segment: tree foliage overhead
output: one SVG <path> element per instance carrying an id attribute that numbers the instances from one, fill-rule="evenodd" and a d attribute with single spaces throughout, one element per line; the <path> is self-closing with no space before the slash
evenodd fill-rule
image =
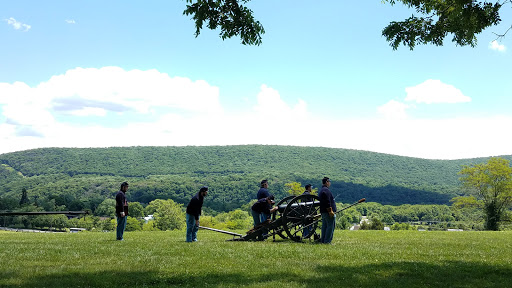
<path id="1" fill-rule="evenodd" d="M 220 32 L 219 36 L 224 40 L 239 35 L 243 45 L 259 45 L 263 42 L 261 35 L 266 32 L 260 22 L 254 19 L 253 11 L 243 5 L 251 0 L 220 0 L 216 1 L 208 0 L 186 0 L 187 4 L 183 14 L 191 16 L 195 22 L 196 30 L 195 35 L 198 36 L 205 23 L 207 28 L 214 30 L 219 28 Z"/>
<path id="2" fill-rule="evenodd" d="M 416 10 L 421 16 L 412 16 L 402 21 L 392 21 L 381 33 L 395 50 L 402 44 L 413 50 L 417 45 L 430 44 L 441 46 L 444 40 L 449 34 L 453 34 L 452 41 L 461 46 L 469 45 L 473 47 L 477 44 L 477 35 L 487 28 L 499 24 L 501 20 L 499 11 L 505 3 L 512 3 L 508 0 L 479 2 L 472 0 L 381 0 L 393 5 L 400 3 Z M 208 28 L 214 30 L 220 28 L 220 36 L 223 40 L 237 35 L 244 45 L 260 45 L 262 41 L 262 35 L 265 31 L 261 23 L 254 18 L 253 11 L 245 6 L 251 0 L 186 0 L 187 4 L 184 14 L 192 17 L 195 22 L 196 31 L 194 35 L 198 36 L 205 23 Z"/>
<path id="3" fill-rule="evenodd" d="M 487 28 L 491 26 L 499 24 L 501 20 L 499 11 L 502 7 L 502 3 L 497 2 L 480 2 L 472 0 L 385 0 L 393 5 L 397 2 L 401 2 L 410 8 L 414 8 L 416 12 L 425 16 L 417 16 L 413 15 L 404 21 L 394 21 L 384 28 L 382 33 L 393 48 L 396 49 L 402 44 L 409 47 L 412 51 L 417 44 L 430 44 L 442 46 L 445 39 L 449 33 L 453 34 L 452 41 L 461 46 L 469 45 L 473 48 L 477 43 L 477 35 Z"/>

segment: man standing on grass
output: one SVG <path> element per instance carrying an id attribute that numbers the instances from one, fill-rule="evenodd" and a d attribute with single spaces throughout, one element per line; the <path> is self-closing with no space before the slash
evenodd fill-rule
<path id="1" fill-rule="evenodd" d="M 270 195 L 268 189 L 268 180 L 263 180 L 262 179 L 261 184 L 259 191 L 257 193 L 257 200 L 258 200 L 269 197 Z M 260 213 L 260 222 L 265 222 L 271 216 L 264 213 Z"/>
<path id="2" fill-rule="evenodd" d="M 186 212 L 186 222 L 187 226 L 186 235 L 186 242 L 194 242 L 198 241 L 197 238 L 197 233 L 200 224 L 199 221 L 200 216 L 204 198 L 208 193 L 208 186 L 202 186 L 199 191 L 190 201 L 187 207 Z"/>
<path id="3" fill-rule="evenodd" d="M 128 203 L 125 195 L 127 191 L 129 186 L 127 182 L 123 182 L 121 185 L 120 190 L 116 195 L 116 208 L 117 224 L 117 228 L 116 239 L 120 241 L 124 239 L 123 236 L 126 226 L 126 219 L 128 215 Z"/>
<path id="4" fill-rule="evenodd" d="M 324 177 L 322 180 L 322 187 L 318 195 L 320 200 L 320 211 L 322 219 L 321 237 L 320 240 L 321 243 L 329 244 L 332 241 L 335 227 L 336 217 L 335 212 L 337 211 L 335 202 L 332 194 L 329 189 L 331 183 L 329 177 Z"/>
<path id="5" fill-rule="evenodd" d="M 260 188 L 258 192 L 257 193 L 257 200 L 260 200 L 266 198 L 270 196 L 270 194 L 268 190 L 268 180 L 265 179 L 260 182 Z M 260 223 L 264 223 L 268 220 L 266 219 L 270 219 L 271 215 L 264 212 L 261 212 L 258 214 L 260 218 Z M 269 232 L 265 230 L 263 232 L 264 236 L 265 235 Z"/>

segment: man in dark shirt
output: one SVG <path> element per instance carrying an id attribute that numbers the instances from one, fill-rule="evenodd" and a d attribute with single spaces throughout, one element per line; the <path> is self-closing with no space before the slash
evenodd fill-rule
<path id="1" fill-rule="evenodd" d="M 269 195 L 268 197 L 260 199 L 255 203 L 252 205 L 251 210 L 254 222 L 254 226 L 255 228 L 259 225 L 263 223 L 260 216 L 262 214 L 266 214 L 270 215 L 272 213 L 276 210 L 277 210 L 277 207 L 272 208 L 272 205 L 276 202 L 272 201 L 274 200 L 274 196 L 273 195 Z M 266 229 L 265 230 L 261 232 L 258 236 L 258 240 L 264 240 L 264 237 L 267 232 Z"/>
<path id="2" fill-rule="evenodd" d="M 311 195 L 312 191 L 312 187 L 313 188 L 311 184 L 306 184 L 305 186 L 305 190 L 302 195 Z M 312 198 L 310 197 L 306 197 L 307 201 L 312 201 Z"/>
<path id="3" fill-rule="evenodd" d="M 261 184 L 260 188 L 257 194 L 257 199 L 260 200 L 266 198 L 270 196 L 268 189 L 268 180 L 264 179 L 266 180 L 262 180 L 260 184 Z M 260 214 L 259 212 L 260 221 L 258 222 L 262 223 L 266 221 L 271 217 L 270 213 L 265 213 L 261 212 Z M 267 234 L 268 232 L 269 231 L 264 231 L 264 234 Z"/>
<path id="4" fill-rule="evenodd" d="M 260 188 L 257 194 L 257 199 L 259 200 L 266 197 L 270 196 L 269 192 L 268 191 L 268 180 L 263 180 L 262 179 Z"/>
<path id="5" fill-rule="evenodd" d="M 258 192 L 257 194 L 257 198 L 258 200 L 269 197 L 270 195 L 268 189 L 268 181 L 266 180 L 262 180 L 261 183 L 261 187 Z M 260 213 L 260 221 L 263 222 L 270 218 L 270 214 Z"/>
<path id="6" fill-rule="evenodd" d="M 321 235 L 320 242 L 327 244 L 331 243 L 333 236 L 335 227 L 336 217 L 336 205 L 332 194 L 329 189 L 331 183 L 329 177 L 325 177 L 321 180 L 323 185 L 319 193 L 320 205 L 320 211 L 322 218 L 322 222 Z"/>
<path id="7" fill-rule="evenodd" d="M 190 201 L 187 207 L 186 212 L 186 222 L 187 226 L 186 235 L 186 242 L 193 242 L 197 241 L 197 232 L 199 228 L 199 221 L 204 198 L 208 193 L 208 186 L 202 186 L 199 191 Z"/>
<path id="8" fill-rule="evenodd" d="M 126 226 L 126 219 L 128 215 L 128 203 L 126 199 L 126 193 L 129 186 L 127 182 L 123 182 L 120 187 L 120 191 L 117 192 L 116 197 L 116 209 L 117 223 L 116 240 L 124 240 L 123 236 Z"/>

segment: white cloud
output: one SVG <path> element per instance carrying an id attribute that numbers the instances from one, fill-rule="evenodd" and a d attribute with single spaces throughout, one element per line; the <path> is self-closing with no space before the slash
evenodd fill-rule
<path id="1" fill-rule="evenodd" d="M 495 40 L 489 43 L 489 48 L 492 50 L 503 52 L 507 50 L 506 49 L 505 45 L 497 43 L 499 42 Z"/>
<path id="2" fill-rule="evenodd" d="M 12 17 L 8 18 L 10 19 L 3 19 L 8 23 L 6 24 L 11 25 L 14 29 L 19 30 L 24 29 L 22 30 L 27 31 L 32 27 L 29 25 L 25 24 L 18 21 Z"/>
<path id="3" fill-rule="evenodd" d="M 0 83 L 0 96 L 1 94 L 0 104 L 4 104 L 2 108 L 2 115 L 6 118 L 8 123 L 24 126 L 40 127 L 54 125 L 54 120 L 53 115 L 47 110 L 48 106 L 43 99 L 37 97 L 37 92 L 23 83 L 17 82 L 10 87 L 6 87 L 5 83 Z"/>
<path id="4" fill-rule="evenodd" d="M 170 108 L 188 112 L 213 114 L 222 109 L 218 100 L 219 89 L 201 80 L 194 82 L 187 78 L 176 77 L 172 78 L 166 74 L 153 70 L 144 71 L 136 70 L 126 71 L 117 67 L 104 67 L 100 69 L 92 68 L 78 68 L 67 71 L 65 74 L 52 77 L 48 82 L 41 83 L 36 90 L 46 96 L 51 95 L 50 103 L 56 110 L 63 111 L 67 110 L 71 111 L 80 110 L 86 107 L 103 109 L 113 112 L 123 112 L 131 110 L 144 114 L 150 113 L 152 108 Z"/>
<path id="5" fill-rule="evenodd" d="M 280 95 L 278 91 L 264 84 L 259 88 L 261 89 L 257 96 L 257 105 L 253 108 L 257 113 L 265 117 L 270 115 L 274 118 L 276 117 L 280 119 L 287 119 L 299 117 L 307 112 L 307 106 L 304 101 L 299 99 L 298 103 L 293 107 L 291 107 L 281 99 Z"/>
<path id="6" fill-rule="evenodd" d="M 79 68 L 68 71 L 34 87 L 21 82 L 10 83 L 0 83 L 0 120 L 0 148 L 0 153 L 43 147 L 170 146 L 201 145 L 268 144 L 346 148 L 433 159 L 451 159 L 511 154 L 512 134 L 503 133 L 502 127 L 512 127 L 512 116 L 472 119 L 408 119 L 405 111 L 411 106 L 392 100 L 378 109 L 387 118 L 334 120 L 323 118 L 320 113 L 309 111 L 306 101 L 298 100 L 291 104 L 283 100 L 277 90 L 266 85 L 262 85 L 258 94 L 252 96 L 258 100 L 254 107 L 239 108 L 236 112 L 222 109 L 219 99 L 219 89 L 203 81 L 192 81 L 188 78 L 172 77 L 154 70 L 144 71 L 136 70 L 126 71 L 117 67 L 106 67 L 99 69 L 87 69 Z M 489 141 L 487 137 L 475 137 L 475 131 L 483 131 L 490 135 L 500 135 L 500 141 Z"/>
<path id="7" fill-rule="evenodd" d="M 410 106 L 401 102 L 394 100 L 392 100 L 387 103 L 377 108 L 378 113 L 387 119 L 406 119 L 407 117 L 406 109 L 410 107 Z"/>
<path id="8" fill-rule="evenodd" d="M 102 108 L 97 108 L 85 107 L 79 110 L 75 110 L 70 112 L 71 115 L 80 116 L 98 116 L 103 117 L 101 116 L 106 116 L 107 112 L 106 110 Z"/>
<path id="9" fill-rule="evenodd" d="M 172 78 L 155 70 L 143 71 L 138 70 L 126 71 L 117 67 L 105 67 L 100 69 L 88 69 L 78 68 L 68 71 L 64 74 L 52 77 L 49 81 L 41 83 L 36 87 L 30 87 L 26 84 L 21 82 L 10 83 L 0 83 L 0 104 L 2 116 L 6 119 L 3 132 L 7 131 L 13 137 L 35 135 L 46 137 L 45 141 L 55 141 L 54 145 L 59 146 L 66 142 L 62 138 L 77 134 L 72 131 L 64 133 L 70 127 L 78 125 L 65 122 L 59 122 L 63 116 L 73 123 L 80 123 L 88 120 L 81 120 L 75 117 L 103 117 L 106 131 L 111 126 L 119 125 L 128 126 L 123 123 L 135 117 L 144 118 L 143 114 L 152 117 L 153 110 L 171 110 L 177 113 L 193 117 L 198 115 L 207 116 L 223 112 L 218 99 L 218 88 L 211 86 L 204 81 L 192 81 L 186 78 Z M 126 114 L 115 122 L 105 116 L 120 114 Z M 104 138 L 96 141 L 101 147 L 104 142 L 114 144 Z M 19 148 L 15 144 L 11 150 Z M 164 126 L 163 122 L 157 125 Z M 77 132 L 81 129 L 75 127 Z M 82 139 L 79 135 L 74 136 Z"/>
<path id="10" fill-rule="evenodd" d="M 75 20 L 71 19 L 66 19 L 65 22 L 69 24 L 76 24 Z"/>
<path id="11" fill-rule="evenodd" d="M 512 124 L 512 116 L 497 116 L 488 118 L 456 118 L 435 120 L 431 119 L 383 120 L 348 120 L 330 124 L 336 127 L 343 127 L 344 142 L 339 139 L 338 145 L 334 147 L 373 151 L 391 154 L 432 159 L 455 159 L 507 155 L 512 154 L 512 150 L 509 144 L 512 139 L 512 134 L 503 133 L 502 128 Z M 475 133 L 485 133 L 485 135 L 500 135 L 500 141 L 489 141 L 488 137 L 483 136 L 475 137 Z"/>
<path id="12" fill-rule="evenodd" d="M 470 102 L 471 98 L 465 95 L 458 89 L 451 85 L 443 83 L 439 80 L 434 80 L 430 79 L 416 86 L 412 87 L 405 88 L 407 95 L 405 99 L 407 101 L 414 101 L 417 103 L 424 103 L 428 104 L 439 103 L 455 103 Z"/>

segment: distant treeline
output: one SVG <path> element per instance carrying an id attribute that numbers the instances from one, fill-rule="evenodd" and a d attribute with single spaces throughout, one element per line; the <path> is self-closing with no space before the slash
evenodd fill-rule
<path id="1" fill-rule="evenodd" d="M 388 205 L 415 204 L 449 204 L 449 200 L 461 193 L 457 174 L 463 165 L 485 162 L 487 158 L 457 160 L 430 160 L 354 150 L 326 148 L 279 146 L 250 145 L 244 146 L 96 148 L 44 148 L 0 155 L 0 210 L 14 209 L 20 199 L 22 189 L 26 189 L 31 202 L 38 204 L 45 203 L 72 210 L 95 209 L 105 198 L 112 198 L 122 181 L 130 182 L 129 200 L 146 204 L 155 199 L 171 199 L 179 203 L 187 203 L 202 185 L 208 185 L 211 189 L 204 206 L 215 211 L 230 211 L 245 204 L 254 198 L 262 178 L 270 181 L 270 191 L 279 199 L 287 195 L 285 184 L 291 182 L 310 183 L 317 187 L 321 185 L 321 177 L 328 176 L 333 180 L 332 191 L 338 202 L 353 202 L 363 197 L 370 201 Z M 502 156 L 508 160 L 512 156 Z"/>

